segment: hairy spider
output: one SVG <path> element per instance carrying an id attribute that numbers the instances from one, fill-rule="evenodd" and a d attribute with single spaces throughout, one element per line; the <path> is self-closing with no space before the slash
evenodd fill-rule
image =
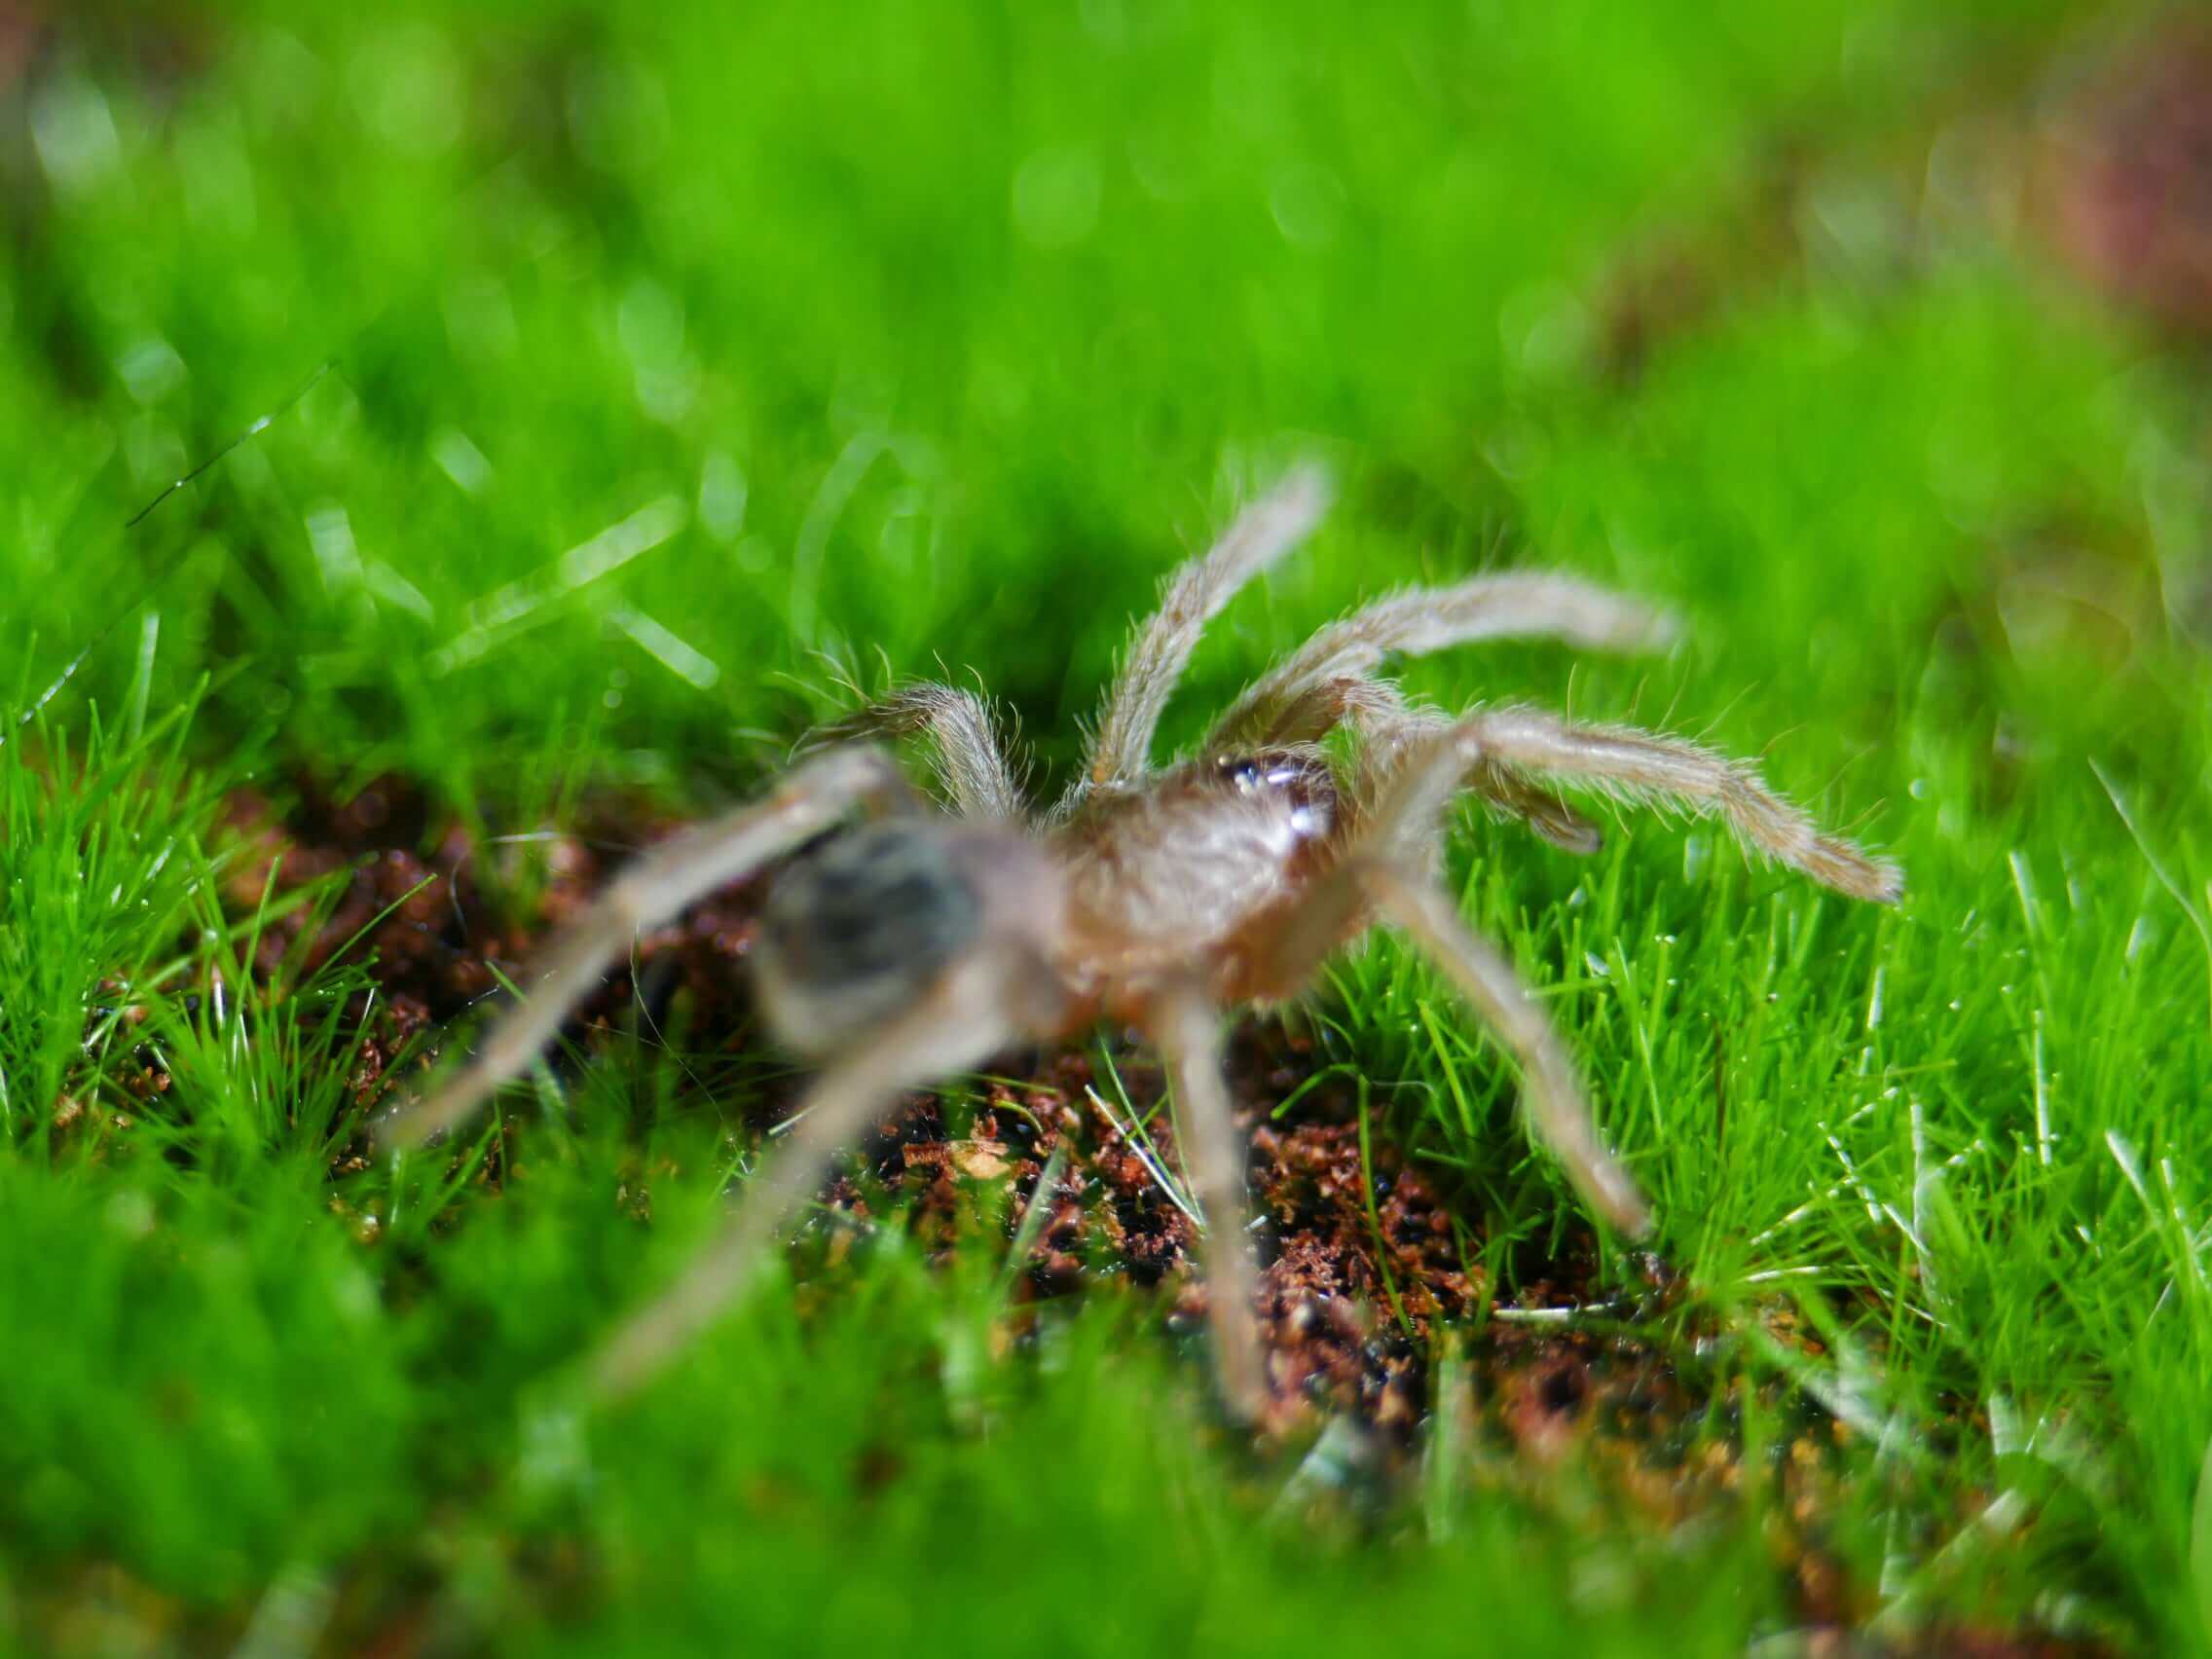
<path id="1" fill-rule="evenodd" d="M 1552 637 L 1591 648 L 1650 647 L 1673 634 L 1665 617 L 1636 601 L 1561 576 L 1516 571 L 1386 597 L 1322 629 L 1253 683 L 1218 721 L 1195 756 L 1155 768 L 1154 727 L 1204 626 L 1241 586 L 1295 548 L 1325 509 L 1325 478 L 1305 467 L 1245 511 L 1212 549 L 1175 571 L 1119 669 L 1080 777 L 1054 807 L 1030 809 L 981 699 L 944 684 L 915 684 L 843 721 L 763 799 L 684 832 L 636 861 L 549 946 L 535 992 L 491 1028 L 470 1065 L 392 1128 L 408 1144 L 460 1123 L 533 1057 L 636 933 L 776 859 L 754 960 L 761 1005 L 778 1039 L 821 1067 L 785 1149 L 750 1180 L 722 1236 L 596 1357 L 590 1386 L 603 1399 L 635 1389 L 741 1291 L 832 1156 L 908 1089 L 974 1067 L 1015 1041 L 1051 1042 L 1100 1019 L 1142 1029 L 1161 1050 L 1181 1112 L 1188 1181 L 1207 1218 L 1202 1256 L 1220 1382 L 1232 1410 L 1251 1417 L 1266 1401 L 1245 1227 L 1244 1160 L 1223 1076 L 1223 1011 L 1296 996 L 1325 958 L 1378 923 L 1399 928 L 1443 970 L 1520 1063 L 1528 1117 L 1593 1208 L 1625 1235 L 1645 1234 L 1651 1218 L 1635 1183 L 1602 1143 L 1561 1040 L 1501 951 L 1469 931 L 1437 876 L 1446 808 L 1464 790 L 1567 849 L 1595 851 L 1599 831 L 1547 787 L 1555 782 L 1719 815 L 1746 846 L 1861 900 L 1895 901 L 1901 878 L 1768 790 L 1750 767 L 1673 737 L 1509 707 L 1452 715 L 1414 705 L 1378 673 L 1387 652 L 1419 653 L 1501 636 Z M 924 735 L 949 813 L 925 806 L 871 736 Z M 1351 740 L 1334 755 L 1322 740 L 1342 726 Z"/>

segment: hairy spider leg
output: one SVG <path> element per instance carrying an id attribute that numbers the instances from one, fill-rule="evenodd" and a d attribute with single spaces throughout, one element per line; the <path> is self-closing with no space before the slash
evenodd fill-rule
<path id="1" fill-rule="evenodd" d="M 686 1267 L 673 1285 L 624 1325 L 589 1364 L 587 1386 L 594 1402 L 614 1403 L 646 1383 L 688 1342 L 745 1291 L 786 1222 L 814 1195 L 834 1153 L 860 1138 L 871 1120 L 893 1108 L 901 1091 L 974 1068 L 1018 1035 L 1018 1025 L 1003 1012 L 1019 999 L 1012 980 L 1034 972 L 1026 954 L 993 941 L 947 967 L 934 987 L 866 1040 L 854 1043 L 817 1077 L 806 1093 L 786 1144 L 751 1176 L 719 1237 Z"/>
<path id="2" fill-rule="evenodd" d="M 1321 629 L 1249 686 L 1214 726 L 1206 752 L 1223 753 L 1272 743 L 1315 740 L 1328 728 L 1310 729 L 1313 716 L 1326 710 L 1327 698 L 1309 702 L 1309 694 L 1344 682 L 1370 682 L 1389 652 L 1420 655 L 1498 638 L 1553 638 L 1585 649 L 1641 650 L 1664 647 L 1679 634 L 1674 618 L 1644 602 L 1581 581 L 1544 571 L 1493 573 L 1447 586 L 1409 589 L 1373 603 Z"/>
<path id="3" fill-rule="evenodd" d="M 1246 1226 L 1250 1213 L 1246 1183 L 1247 1145 L 1237 1133 L 1225 1079 L 1221 1010 L 1196 988 L 1176 988 L 1155 1004 L 1148 1030 L 1166 1060 L 1173 1095 L 1182 1112 L 1180 1143 L 1187 1181 L 1205 1222 L 1201 1252 L 1211 1334 L 1223 1396 L 1232 1413 L 1247 1422 L 1260 1417 L 1269 1395 L 1265 1365 L 1254 1310 L 1257 1277 Z"/>
<path id="4" fill-rule="evenodd" d="M 1331 954 L 1376 919 L 1398 928 L 1450 977 L 1478 1019 L 1493 1032 L 1523 1071 L 1523 1108 L 1537 1138 L 1557 1156 L 1576 1188 L 1603 1218 L 1628 1236 L 1643 1236 L 1651 1227 L 1651 1214 L 1636 1184 L 1605 1148 L 1570 1059 L 1552 1023 L 1502 952 L 1465 928 L 1449 894 L 1424 869 L 1435 861 L 1432 847 L 1421 847 L 1418 860 L 1392 857 L 1389 849 L 1406 844 L 1409 821 L 1424 816 L 1427 777 L 1405 778 L 1354 830 L 1337 863 L 1309 891 L 1270 947 L 1270 968 L 1278 997 L 1294 994 Z"/>
<path id="5" fill-rule="evenodd" d="M 1624 726 L 1576 723 L 1540 710 L 1513 708 L 1472 713 L 1407 747 L 1404 764 L 1411 793 L 1402 820 L 1407 835 L 1425 841 L 1456 781 L 1470 766 L 1487 761 L 1618 796 L 1663 801 L 1696 815 L 1718 815 L 1742 844 L 1849 897 L 1893 903 L 1902 896 L 1902 873 L 1895 864 L 1870 857 L 1848 839 L 1824 833 L 1807 813 L 1767 787 L 1752 767 L 1680 739 Z"/>
<path id="6" fill-rule="evenodd" d="M 501 1082 L 523 1070 L 557 1031 L 563 1018 L 589 993 L 608 964 L 626 952 L 637 932 L 659 925 L 706 893 L 754 871 L 830 826 L 857 803 L 901 801 L 909 795 L 904 780 L 881 751 L 864 746 L 828 752 L 797 766 L 764 798 L 695 827 L 633 861 L 584 912 L 559 933 L 539 959 L 545 965 L 532 992 L 494 1023 L 467 1066 L 433 1097 L 387 1124 L 381 1136 L 387 1146 L 408 1147 L 467 1121 Z"/>
<path id="7" fill-rule="evenodd" d="M 1354 677 L 1330 680 L 1309 686 L 1282 706 L 1270 725 L 1270 742 L 1283 744 L 1315 744 L 1341 725 L 1358 733 L 1361 748 L 1352 773 L 1352 793 L 1370 800 L 1400 765 L 1408 746 L 1449 727 L 1454 718 L 1437 710 L 1410 705 L 1397 684 L 1383 680 Z M 1600 827 L 1550 791 L 1520 776 L 1507 767 L 1488 758 L 1472 763 L 1461 782 L 1504 817 L 1526 823 L 1540 837 L 1565 850 L 1588 857 L 1603 846 Z"/>
<path id="8" fill-rule="evenodd" d="M 1297 467 L 1263 498 L 1242 511 L 1207 554 L 1186 563 L 1168 576 L 1158 610 L 1139 628 L 1103 706 L 1098 728 L 1087 754 L 1084 769 L 1059 808 L 1064 813 L 1089 789 L 1136 782 L 1149 772 L 1151 749 L 1159 719 L 1206 625 L 1248 581 L 1294 550 L 1312 532 L 1326 508 L 1330 491 L 1325 473 L 1315 464 Z"/>
<path id="9" fill-rule="evenodd" d="M 1451 978 L 1478 1016 L 1495 1032 L 1523 1069 L 1523 1106 L 1538 1138 L 1551 1149 L 1591 1206 L 1621 1234 L 1640 1239 L 1652 1230 L 1652 1217 L 1638 1186 L 1604 1144 L 1570 1060 L 1554 1027 L 1503 952 L 1465 927 L 1450 896 L 1433 879 L 1384 863 L 1357 862 L 1344 871 L 1372 897 L 1385 919 L 1402 930 Z"/>
<path id="10" fill-rule="evenodd" d="M 928 740 L 933 778 L 959 817 L 976 821 L 1022 822 L 1026 815 L 1024 793 L 986 701 L 972 691 L 933 682 L 916 682 L 823 728 L 814 740 L 835 742 L 866 737 L 921 735 Z"/>

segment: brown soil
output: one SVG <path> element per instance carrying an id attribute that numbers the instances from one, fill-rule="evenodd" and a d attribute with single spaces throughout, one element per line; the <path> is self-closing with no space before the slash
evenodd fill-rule
<path id="1" fill-rule="evenodd" d="M 1425 1359 L 1446 1324 L 1479 1311 L 1491 1288 L 1461 1248 L 1467 1232 L 1431 1175 L 1378 1132 L 1364 1168 L 1352 1090 L 1327 1085 L 1308 1091 L 1291 1121 L 1272 1122 L 1273 1108 L 1312 1072 L 1307 1040 L 1279 1024 L 1248 1022 L 1233 1041 L 1232 1081 L 1252 1139 L 1251 1185 L 1267 1265 L 1262 1312 L 1277 1404 L 1269 1432 L 1292 1436 L 1311 1415 L 1346 1411 L 1405 1441 L 1425 1413 Z M 267 928 L 255 963 L 262 975 L 316 969 L 350 943 L 383 991 L 354 1074 L 356 1104 L 370 1108 L 391 1093 L 390 1064 L 402 1056 L 426 1067 L 444 1028 L 519 973 L 535 939 L 574 911 L 628 850 L 678 828 L 672 820 L 600 817 L 599 833 L 516 844 L 543 861 L 544 889 L 527 923 L 499 915 L 485 888 L 482 855 L 459 830 L 433 832 L 419 791 L 383 779 L 342 804 L 304 787 L 301 804 L 281 820 L 255 794 L 234 796 L 226 818 L 250 850 L 233 866 L 228 896 L 240 909 L 313 882 L 345 882 L 335 906 L 299 909 Z M 918 1093 L 868 1148 L 874 1182 L 839 1176 L 831 1196 L 862 1213 L 888 1195 L 923 1229 L 949 1228 L 965 1181 L 1014 1180 L 1007 1227 L 1015 1228 L 1055 1150 L 1068 1154 L 1035 1244 L 1027 1294 L 1039 1299 L 1072 1289 L 1103 1269 L 1172 1296 L 1171 1322 L 1199 1330 L 1207 1294 L 1193 1262 L 1194 1229 L 1143 1154 L 1179 1169 L 1159 1066 L 1143 1050 L 1114 1042 L 1112 1078 L 1083 1050 L 1022 1057 L 1020 1084 L 991 1083 L 957 1137 L 939 1097 Z M 677 923 L 645 937 L 577 1015 L 579 1037 L 659 1011 L 680 986 L 689 998 L 688 1047 L 737 1051 L 757 1042 L 744 972 L 757 887 L 742 884 L 714 895 Z M 1556 1309 L 1595 1301 L 1596 1253 L 1589 1238 L 1520 1284 L 1519 1301 Z M 1581 1362 L 1586 1341 L 1563 1330 L 1510 1326 L 1487 1339 L 1496 1355 L 1549 1376 Z M 770 1123 L 792 1103 L 790 1086 L 767 1086 L 759 1109 Z M 1581 1392 L 1550 1416 L 1579 1417 Z"/>
<path id="2" fill-rule="evenodd" d="M 1872 1590 L 1822 1547 L 1822 1517 L 1834 1509 L 1848 1429 L 1781 1384 L 1705 1371 L 1691 1354 L 1722 1334 L 1680 1304 L 1665 1264 L 1641 1257 L 1635 1283 L 1601 1283 L 1595 1239 L 1579 1229 L 1551 1261 L 1516 1260 L 1512 1286 L 1494 1284 L 1481 1264 L 1483 1238 L 1431 1169 L 1378 1131 L 1363 1160 L 1356 1093 L 1326 1079 L 1278 1123 L 1273 1112 L 1315 1069 L 1308 1040 L 1282 1023 L 1245 1021 L 1232 1043 L 1231 1081 L 1252 1142 L 1250 1179 L 1264 1269 L 1261 1313 L 1273 1394 L 1261 1441 L 1320 1464 L 1324 1424 L 1351 1446 L 1350 1465 L 1310 1486 L 1314 1502 L 1339 1505 L 1403 1488 L 1432 1426 L 1451 1417 L 1481 1479 L 1538 1493 L 1569 1467 L 1590 1473 L 1610 1497 L 1671 1527 L 1731 1497 L 1744 1478 L 1739 1414 L 1747 1386 L 1796 1431 L 1767 1456 L 1780 1484 L 1771 1525 L 1775 1561 L 1816 1651 L 1865 1652 L 1850 1636 L 1877 1608 Z M 240 908 L 314 881 L 344 882 L 335 908 L 298 911 L 269 928 L 255 965 L 264 976 L 315 967 L 357 939 L 380 989 L 352 1082 L 361 1117 L 393 1094 L 393 1062 L 426 1067 L 443 1028 L 515 974 L 543 931 L 572 913 L 627 852 L 678 828 L 665 816 L 601 811 L 587 832 L 479 849 L 460 830 L 433 827 L 420 792 L 387 778 L 339 803 L 304 785 L 299 805 L 282 819 L 258 795 L 235 796 L 226 817 L 248 850 L 235 865 L 229 898 Z M 862 1216 L 888 1204 L 925 1240 L 946 1244 L 981 1190 L 1011 1181 L 1000 1209 L 1011 1239 L 1035 1202 L 1047 1203 L 1010 1323 L 1105 1274 L 1169 1298 L 1167 1324 L 1201 1352 L 1207 1289 L 1194 1267 L 1192 1225 L 1133 1141 L 1132 1121 L 1160 1165 L 1179 1169 L 1159 1066 L 1140 1048 L 1113 1041 L 1105 1049 L 1030 1055 L 958 1107 L 924 1093 L 880 1124 L 861 1160 L 827 1188 L 832 1201 Z M 740 883 L 640 940 L 571 1028 L 580 1042 L 687 993 L 687 1048 L 739 1053 L 758 1047 L 744 973 L 758 887 Z M 541 859 L 541 894 L 528 919 L 501 916 L 485 889 L 483 859 Z M 2000 1654 L 2082 1651 L 1996 1633 L 1953 1630 L 1928 1650 Z M 789 1082 L 757 1089 L 762 1129 L 793 1103 Z M 333 1166 L 359 1168 L 365 1134 Z M 1064 1153 L 1053 1187 L 1038 1191 L 1055 1153 Z M 1794 1341 L 1786 1318 L 1769 1334 Z"/>

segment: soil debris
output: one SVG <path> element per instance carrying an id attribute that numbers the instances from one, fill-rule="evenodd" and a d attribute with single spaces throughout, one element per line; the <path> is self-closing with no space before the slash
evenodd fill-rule
<path id="1" fill-rule="evenodd" d="M 1246 1022 L 1232 1044 L 1232 1082 L 1253 1148 L 1250 1173 L 1264 1271 L 1262 1317 L 1277 1402 L 1269 1432 L 1289 1435 L 1317 1418 L 1346 1413 L 1407 1443 L 1425 1413 L 1427 1357 L 1445 1326 L 1479 1313 L 1495 1287 L 1469 1252 L 1480 1248 L 1435 1174 L 1377 1133 L 1364 1160 L 1355 1092 L 1333 1080 L 1306 1090 L 1296 1117 L 1277 1123 L 1272 1114 L 1315 1066 L 1309 1039 L 1284 1023 Z M 295 809 L 280 817 L 263 795 L 239 794 L 225 818 L 247 851 L 234 863 L 228 897 L 240 910 L 317 883 L 336 888 L 324 904 L 294 907 L 265 932 L 253 966 L 268 977 L 313 971 L 349 947 L 366 962 L 384 997 L 351 1078 L 362 1108 L 395 1088 L 394 1057 L 427 1063 L 427 1043 L 518 973 L 542 933 L 575 911 L 630 849 L 680 828 L 674 819 L 601 811 L 580 833 L 474 845 L 461 830 L 433 822 L 421 791 L 398 779 L 380 779 L 342 801 L 303 782 Z M 1016 1056 L 1015 1078 L 990 1081 L 973 1101 L 920 1093 L 881 1124 L 866 1155 L 866 1180 L 841 1174 L 829 1185 L 832 1200 L 863 1216 L 885 1203 L 905 1208 L 915 1232 L 948 1245 L 968 1189 L 1011 1180 L 1010 1239 L 1055 1151 L 1066 1153 L 1026 1267 L 1024 1300 L 1047 1299 L 1107 1273 L 1164 1291 L 1172 1326 L 1199 1342 L 1206 1308 L 1161 1068 L 1142 1049 L 1119 1040 L 1099 1049 Z M 680 987 L 689 998 L 687 1047 L 736 1052 L 757 1040 L 744 973 L 758 885 L 738 884 L 646 937 L 578 1014 L 579 1039 L 642 1014 L 656 1018 Z M 1519 1299 L 1557 1309 L 1601 1302 L 1595 1242 L 1587 1237 L 1519 1285 Z M 1500 1323 L 1492 1341 L 1500 1356 L 1555 1373 L 1576 1339 L 1559 1330 Z M 530 854 L 540 881 L 525 918 L 501 913 L 491 891 L 525 873 L 516 850 Z M 793 1105 L 796 1086 L 778 1082 L 755 1091 L 756 1127 L 763 1130 Z M 1561 1406 L 1542 1413 L 1544 1422 L 1579 1415 Z"/>
<path id="2" fill-rule="evenodd" d="M 1836 1512 L 1848 1473 L 1848 1429 L 1785 1382 L 1697 1359 L 1717 1334 L 1657 1258 L 1641 1258 L 1638 1283 L 1604 1277 L 1595 1237 L 1577 1229 L 1551 1259 L 1486 1262 L 1486 1241 L 1442 1174 L 1384 1132 L 1362 1135 L 1360 1092 L 1348 1079 L 1323 1075 L 1305 1031 L 1284 1021 L 1245 1020 L 1231 1041 L 1230 1079 L 1248 1138 L 1272 1401 L 1260 1438 L 1278 1447 L 1347 1445 L 1356 1482 L 1384 1494 L 1405 1490 L 1440 1411 L 1466 1424 L 1467 1479 L 1541 1495 L 1568 1475 L 1672 1529 L 1733 1497 L 1744 1485 L 1746 1389 L 1787 1436 L 1766 1446 L 1776 1569 L 1813 1651 L 1916 1651 L 1851 1645 L 1880 1604 L 1824 1543 L 1823 1517 Z M 825 1188 L 829 1203 L 864 1221 L 898 1214 L 925 1250 L 947 1251 L 978 1214 L 996 1214 L 1009 1246 L 1027 1238 L 1003 1341 L 1029 1335 L 1041 1306 L 1105 1277 L 1159 1289 L 1169 1329 L 1202 1356 L 1206 1306 L 1161 1067 L 1135 1044 L 1110 1037 L 1094 1048 L 1020 1055 L 968 1092 L 911 1095 Z M 574 912 L 629 849 L 681 827 L 669 818 L 603 811 L 579 833 L 485 844 L 433 821 L 417 789 L 386 778 L 341 803 L 303 785 L 297 809 L 280 818 L 263 796 L 236 796 L 226 818 L 248 851 L 237 862 L 229 898 L 241 909 L 317 882 L 336 888 L 332 903 L 291 909 L 262 941 L 255 971 L 276 978 L 361 950 L 384 998 L 352 1081 L 361 1114 L 399 1084 L 394 1058 L 425 1063 L 427 1041 L 514 975 L 543 932 Z M 744 973 L 759 884 L 728 888 L 640 941 L 573 1022 L 578 1042 L 688 995 L 686 1048 L 736 1054 L 758 1043 Z M 797 1084 L 780 1073 L 748 1092 L 754 1130 L 763 1133 L 794 1104 Z M 1960 1632 L 1953 1651 L 2063 1652 L 2010 1636 Z M 485 859 L 502 887 L 535 872 L 538 885 L 519 917 L 494 903 Z M 649 1219 L 649 1171 L 623 1182 L 625 1207 Z M 832 1268 L 851 1248 L 849 1229 L 828 1241 Z M 1768 1334 L 1813 1349 L 1779 1317 Z M 356 1145 L 334 1163 L 335 1175 L 358 1166 Z M 1341 1482 L 1312 1497 L 1333 1504 L 1349 1490 Z"/>

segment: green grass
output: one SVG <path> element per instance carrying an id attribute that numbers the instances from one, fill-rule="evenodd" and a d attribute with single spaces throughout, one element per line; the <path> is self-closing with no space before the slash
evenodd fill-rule
<path id="1" fill-rule="evenodd" d="M 2013 199 L 2040 103 L 2099 28 L 2086 7 L 1869 5 L 1221 6 L 1117 0 L 996 10 L 875 0 L 861 8 L 88 9 L 8 84 L 0 337 L 7 700 L 28 712 L 83 646 L 85 666 L 0 748 L 0 1639 L 33 1650 L 700 1647 L 879 1652 L 1736 1652 L 1796 1616 L 1780 1550 L 1789 1435 L 1832 1411 L 1850 1429 L 1811 1532 L 1880 1630 L 2041 1627 L 2162 1653 L 2207 1645 L 2212 1528 L 2192 1523 L 2212 1428 L 2209 669 L 2167 620 L 2205 590 L 2202 375 L 2071 286 Z M 985 1214 L 942 1272 L 889 1231 L 733 1317 L 633 1411 L 579 1420 L 557 1379 L 713 1226 L 744 1083 L 707 1098 L 646 1043 L 563 1080 L 574 1111 L 530 1119 L 502 1194 L 424 1165 L 326 1175 L 346 1132 L 363 961 L 247 974 L 267 915 L 239 895 L 221 795 L 407 775 L 477 829 L 527 830 L 625 792 L 689 812 L 753 788 L 845 678 L 972 669 L 1018 714 L 1056 783 L 1132 611 L 1250 486 L 1303 453 L 1332 460 L 1344 498 L 1313 548 L 1224 617 L 1169 716 L 1183 739 L 1273 652 L 1367 593 L 1512 561 L 1573 569 L 1679 605 L 1694 637 L 1663 661 L 1581 662 L 1530 648 L 1419 663 L 1410 681 L 1444 703 L 1524 696 L 1706 734 L 1905 863 L 1905 904 L 1876 914 L 1748 865 L 1710 828 L 1638 819 L 1583 863 L 1470 819 L 1452 866 L 1469 910 L 1545 989 L 1686 1288 L 1634 1334 L 1712 1405 L 1687 1437 L 1747 1448 L 1737 1487 L 1673 1523 L 1629 1500 L 1593 1446 L 1534 1469 L 1492 1437 L 1436 1439 L 1425 1471 L 1362 1502 L 1306 1502 L 1294 1455 L 1256 1456 L 1222 1434 L 1158 1300 L 1101 1290 L 1051 1307 L 1036 1349 L 994 1358 L 1006 1239 Z M 1368 1082 L 1394 1137 L 1445 1170 L 1499 1289 L 1585 1227 L 1558 1174 L 1510 1124 L 1511 1078 L 1428 972 L 1385 942 L 1346 963 L 1308 1015 L 1328 1063 Z M 1618 373 L 1604 362 L 1611 296 L 1676 259 L 1711 299 Z M 272 423 L 130 530 L 142 503 L 268 411 Z M 151 1099 L 129 1091 L 149 1047 L 174 1081 Z"/>

